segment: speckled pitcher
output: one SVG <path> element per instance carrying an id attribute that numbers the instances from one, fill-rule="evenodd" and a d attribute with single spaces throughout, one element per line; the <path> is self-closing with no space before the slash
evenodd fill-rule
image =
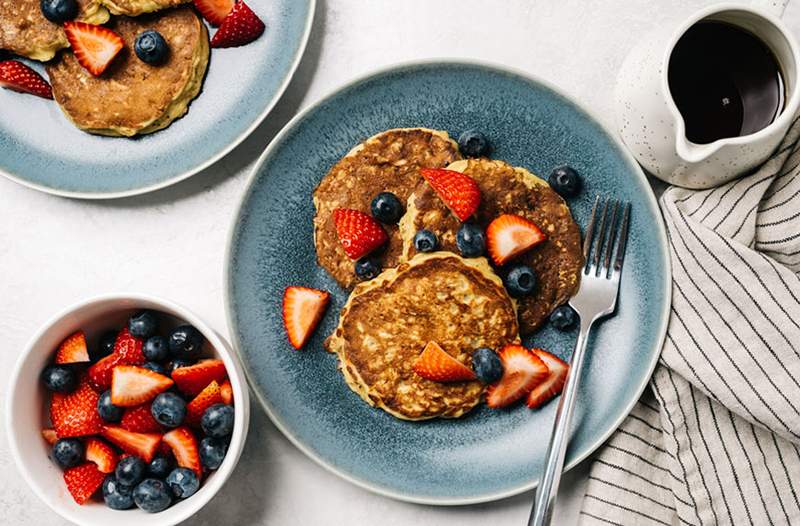
<path id="1" fill-rule="evenodd" d="M 626 145 L 644 168 L 657 177 L 671 184 L 692 188 L 707 188 L 719 185 L 748 172 L 765 161 L 776 149 L 792 122 L 800 104 L 800 88 L 798 84 L 798 66 L 800 59 L 797 42 L 780 19 L 788 0 L 764 0 L 750 4 L 718 4 L 697 12 L 679 25 L 655 30 L 629 54 L 620 71 L 615 91 L 615 105 L 619 132 Z M 757 36 L 771 48 L 782 69 L 786 93 L 783 111 L 769 126 L 749 135 L 721 139 L 707 144 L 692 143 L 686 138 L 684 121 L 670 93 L 667 75 L 669 61 L 673 48 L 685 31 L 701 20 L 723 21 L 740 27 Z"/>

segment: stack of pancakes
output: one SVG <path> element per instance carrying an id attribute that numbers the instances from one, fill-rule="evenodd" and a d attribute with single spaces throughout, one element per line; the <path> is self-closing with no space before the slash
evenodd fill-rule
<path id="1" fill-rule="evenodd" d="M 369 403 L 399 418 L 411 420 L 461 416 L 478 404 L 485 389 L 479 381 L 443 383 L 426 380 L 413 372 L 412 365 L 428 341 L 436 341 L 447 353 L 471 367 L 471 352 L 480 347 L 498 349 L 539 328 L 553 310 L 572 296 L 578 287 L 582 261 L 580 233 L 564 200 L 545 183 L 527 170 L 485 158 L 462 160 L 456 143 L 444 132 L 419 128 L 389 130 L 366 140 L 337 163 L 318 186 L 313 196 L 317 212 L 314 222 L 318 262 L 346 289 L 355 284 L 354 263 L 341 250 L 330 215 L 335 208 L 351 208 L 369 213 L 371 200 L 380 192 L 391 191 L 408 206 L 398 226 L 386 227 L 389 238 L 386 249 L 378 255 L 385 270 L 376 279 L 356 285 L 340 315 L 338 327 L 325 343 L 329 351 L 337 353 L 343 375 L 350 388 Z M 483 228 L 500 214 L 516 214 L 535 222 L 547 236 L 547 240 L 518 258 L 536 272 L 539 284 L 533 294 L 517 301 L 509 297 L 496 270 L 486 258 L 465 259 L 459 256 L 454 239 L 460 223 L 418 172 L 425 167 L 454 169 L 470 176 L 481 189 L 481 205 L 473 220 Z M 436 233 L 441 251 L 416 255 L 413 244 L 414 234 L 423 228 Z"/>

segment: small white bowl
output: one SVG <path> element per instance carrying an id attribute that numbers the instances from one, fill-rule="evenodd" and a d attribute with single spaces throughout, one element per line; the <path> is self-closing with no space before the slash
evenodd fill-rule
<path id="1" fill-rule="evenodd" d="M 11 452 L 19 470 L 35 493 L 53 510 L 66 519 L 78 524 L 88 526 L 172 526 L 185 520 L 200 510 L 219 490 L 234 470 L 244 446 L 249 423 L 249 394 L 243 370 L 227 343 L 190 311 L 171 302 L 145 295 L 126 294 L 96 297 L 74 305 L 51 319 L 32 339 L 18 360 L 7 390 L 6 426 Z M 53 359 L 55 349 L 63 339 L 79 329 L 85 331 L 89 345 L 95 343 L 104 331 L 121 329 L 132 312 L 148 308 L 161 314 L 159 321 L 162 327 L 188 323 L 197 328 L 206 338 L 203 356 L 220 358 L 225 364 L 234 394 L 235 424 L 227 454 L 220 468 L 207 477 L 196 494 L 186 500 L 177 502 L 163 512 L 151 514 L 136 508 L 124 511 L 116 511 L 106 507 L 102 502 L 91 501 L 79 507 L 66 489 L 61 470 L 49 457 L 50 447 L 41 436 L 41 430 L 46 427 L 48 410 L 46 403 L 49 396 L 39 380 L 40 371 Z"/>

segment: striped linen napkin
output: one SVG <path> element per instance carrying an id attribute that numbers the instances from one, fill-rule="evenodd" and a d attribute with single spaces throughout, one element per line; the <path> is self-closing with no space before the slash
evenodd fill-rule
<path id="1" fill-rule="evenodd" d="M 673 187 L 665 192 L 660 201 L 668 232 L 673 275 L 672 307 L 667 336 L 658 366 L 647 390 L 631 414 L 595 457 L 581 513 L 581 525 L 637 525 L 800 524 L 800 274 L 800 125 L 796 120 L 776 153 L 755 173 L 710 190 L 696 191 Z"/>

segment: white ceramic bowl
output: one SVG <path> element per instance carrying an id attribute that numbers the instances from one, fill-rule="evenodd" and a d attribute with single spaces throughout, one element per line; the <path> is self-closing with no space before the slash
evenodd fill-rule
<path id="1" fill-rule="evenodd" d="M 59 515 L 77 524 L 88 526 L 170 526 L 187 519 L 203 507 L 219 490 L 234 470 L 244 446 L 249 422 L 249 395 L 243 370 L 227 343 L 202 321 L 186 309 L 165 300 L 143 295 L 126 294 L 96 297 L 74 305 L 51 319 L 32 339 L 19 358 L 7 389 L 6 426 L 11 452 L 19 470 L 35 493 Z M 207 339 L 202 356 L 219 358 L 224 361 L 234 394 L 235 424 L 228 452 L 220 468 L 207 477 L 196 494 L 185 500 L 176 503 L 163 512 L 151 514 L 135 508 L 124 511 L 111 510 L 101 502 L 90 501 L 82 506 L 77 505 L 65 487 L 61 470 L 49 457 L 50 447 L 40 435 L 46 424 L 48 411 L 46 402 L 49 396 L 39 380 L 39 373 L 52 359 L 59 343 L 76 330 L 84 329 L 90 346 L 96 342 L 104 331 L 122 328 L 130 314 L 139 309 L 149 309 L 159 312 L 161 327 L 188 323 L 196 327 Z"/>

